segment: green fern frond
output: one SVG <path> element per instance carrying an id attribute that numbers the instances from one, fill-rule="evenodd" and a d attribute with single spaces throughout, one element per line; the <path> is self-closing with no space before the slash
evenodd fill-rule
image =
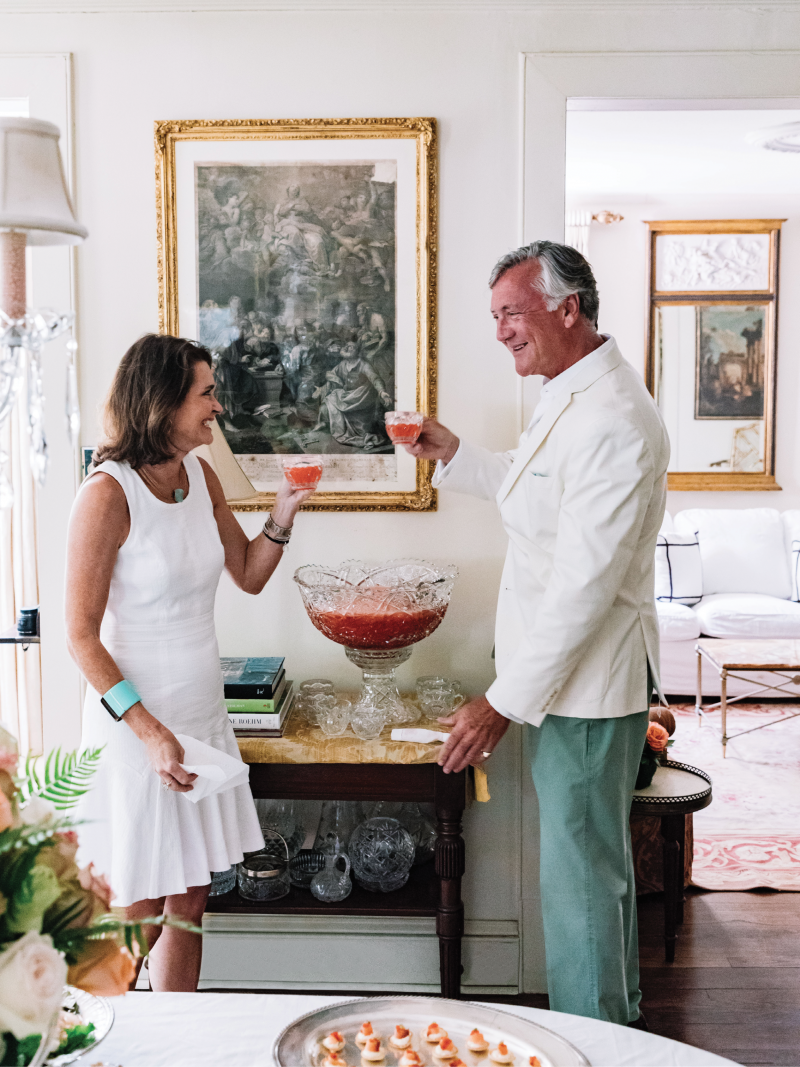
<path id="1" fill-rule="evenodd" d="M 63 753 L 59 747 L 49 753 L 42 769 L 40 765 L 40 758 L 30 756 L 26 759 L 24 775 L 20 783 L 21 799 L 24 804 L 33 797 L 38 796 L 50 802 L 59 810 L 63 811 L 74 807 L 78 801 L 90 788 L 90 780 L 98 768 L 103 748 Z"/>

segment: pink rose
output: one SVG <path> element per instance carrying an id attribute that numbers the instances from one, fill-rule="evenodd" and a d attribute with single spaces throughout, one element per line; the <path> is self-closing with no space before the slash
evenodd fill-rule
<path id="1" fill-rule="evenodd" d="M 104 875 L 99 875 L 95 874 L 93 869 L 94 865 L 91 863 L 86 867 L 78 872 L 78 878 L 82 888 L 94 894 L 104 906 L 105 910 L 108 910 L 114 897 L 114 894 Z"/>
<path id="2" fill-rule="evenodd" d="M 0 770 L 3 770 L 13 776 L 17 774 L 18 760 L 18 754 L 0 746 Z"/>
<path id="3" fill-rule="evenodd" d="M 10 801 L 4 793 L 0 791 L 0 833 L 12 826 L 13 820 L 13 809 Z"/>

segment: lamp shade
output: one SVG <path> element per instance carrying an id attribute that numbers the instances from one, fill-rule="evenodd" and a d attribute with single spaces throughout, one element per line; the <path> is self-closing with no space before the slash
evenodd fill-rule
<path id="1" fill-rule="evenodd" d="M 0 118 L 0 230 L 18 230 L 27 232 L 27 243 L 35 245 L 78 244 L 89 232 L 76 219 L 70 200 L 58 145 L 60 131 L 56 125 L 41 120 L 22 118 Z"/>

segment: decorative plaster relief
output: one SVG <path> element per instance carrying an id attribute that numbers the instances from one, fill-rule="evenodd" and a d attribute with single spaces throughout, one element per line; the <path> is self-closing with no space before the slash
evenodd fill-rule
<path id="1" fill-rule="evenodd" d="M 756 291 L 769 289 L 769 263 L 770 235 L 766 234 L 667 234 L 656 237 L 656 290 L 661 292 L 676 291 Z"/>

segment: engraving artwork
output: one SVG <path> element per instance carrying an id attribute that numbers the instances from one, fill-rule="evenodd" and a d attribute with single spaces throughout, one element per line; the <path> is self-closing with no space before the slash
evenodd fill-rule
<path id="1" fill-rule="evenodd" d="M 765 306 L 717 305 L 696 308 L 697 327 L 695 419 L 764 419 L 764 410 L 766 310 Z"/>
<path id="2" fill-rule="evenodd" d="M 676 234 L 660 235 L 657 239 L 657 290 L 662 291 L 744 291 L 765 290 L 769 288 L 769 271 L 770 241 L 769 234 L 716 234 Z"/>
<path id="3" fill-rule="evenodd" d="M 232 450 L 251 480 L 267 480 L 277 473 L 281 454 L 327 453 L 337 479 L 389 481 L 396 476 L 396 458 L 384 425 L 384 411 L 395 407 L 395 266 L 396 164 L 392 161 L 195 164 L 195 187 L 198 276 L 199 340 L 214 353 L 218 398 L 224 409 L 218 421 Z"/>

